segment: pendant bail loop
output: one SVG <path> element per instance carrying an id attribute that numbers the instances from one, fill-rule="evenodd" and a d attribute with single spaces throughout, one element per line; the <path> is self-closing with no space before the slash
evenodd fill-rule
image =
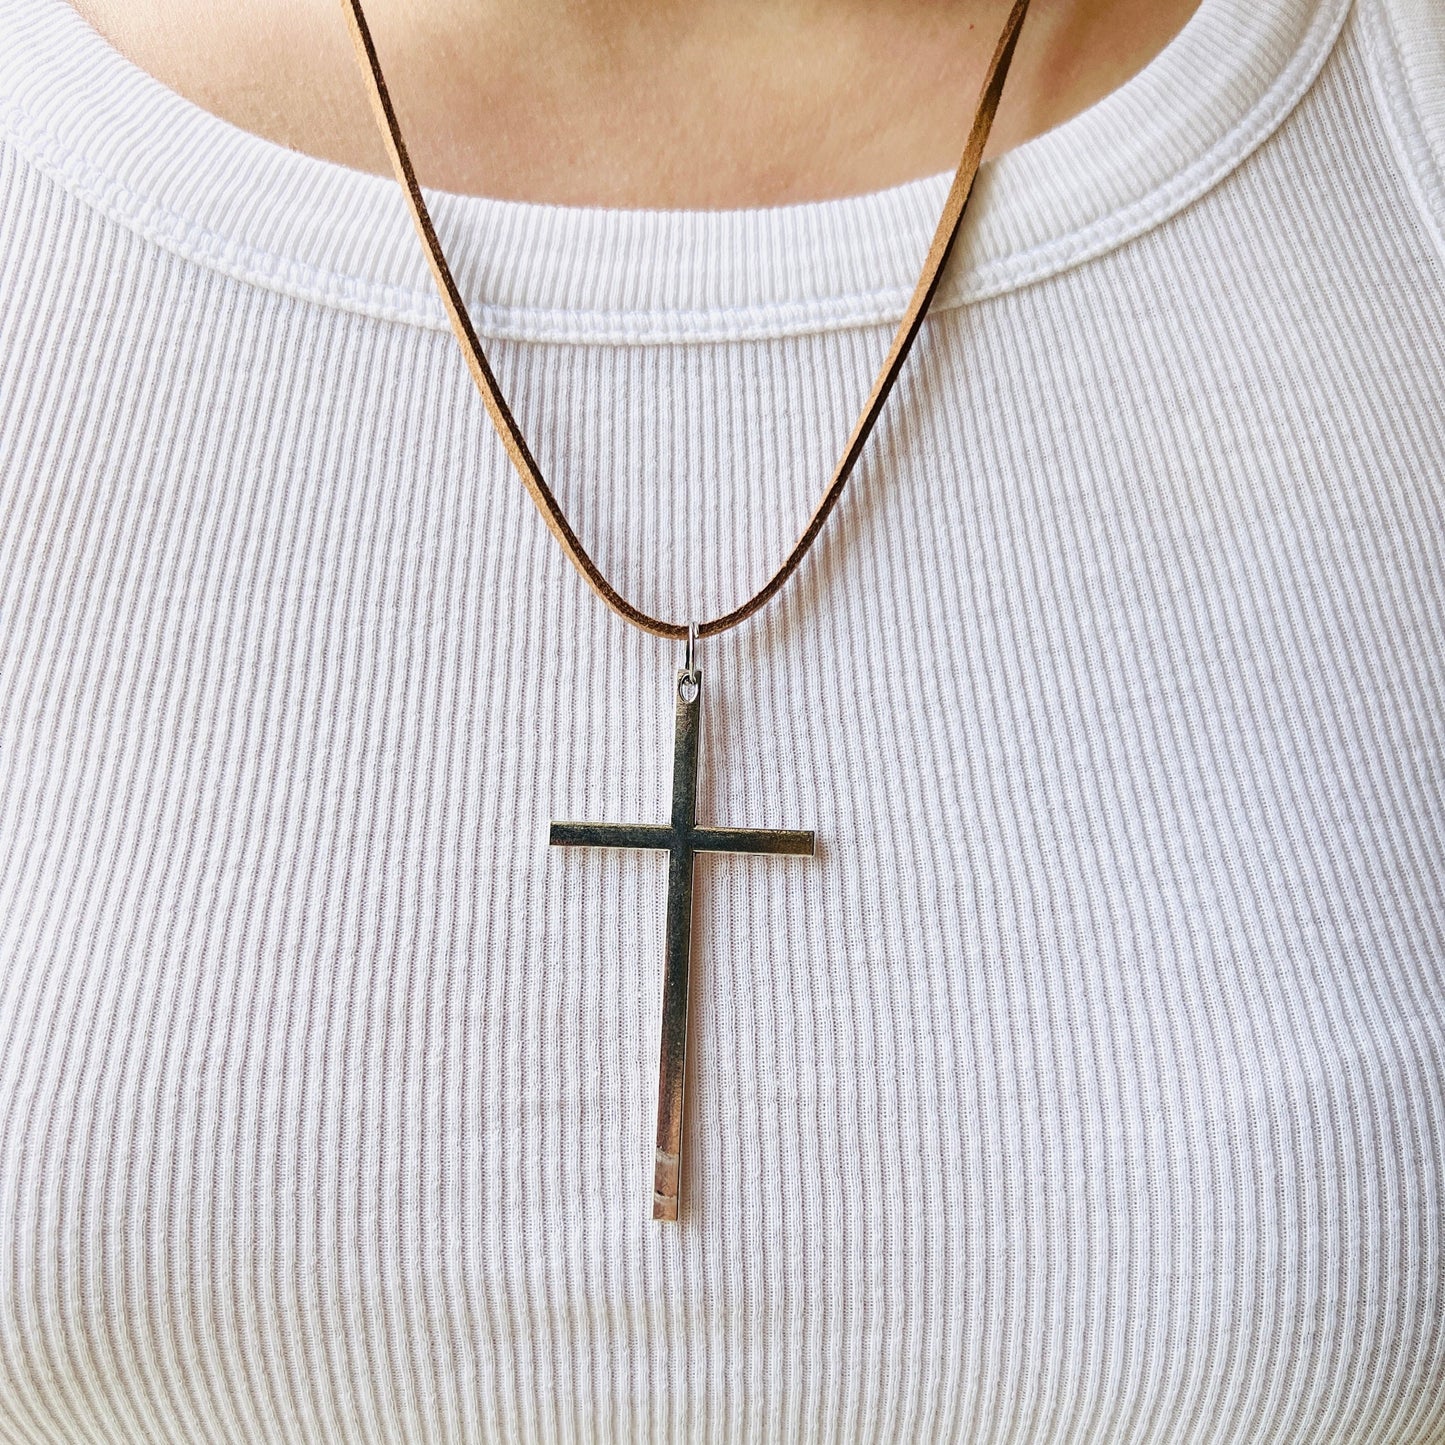
<path id="1" fill-rule="evenodd" d="M 694 665 L 698 628 L 696 621 L 689 621 L 684 660 L 684 671 L 690 675 L 695 671 Z"/>

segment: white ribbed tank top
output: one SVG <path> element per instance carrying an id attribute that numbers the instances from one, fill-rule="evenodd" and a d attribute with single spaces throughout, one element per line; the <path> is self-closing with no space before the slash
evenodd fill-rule
<path id="1" fill-rule="evenodd" d="M 665 863 L 658 856 L 547 848 L 551 818 L 665 819 L 677 649 L 621 625 L 567 566 L 507 462 L 446 325 L 396 183 L 296 154 L 218 121 L 135 69 L 58 0 L 0 0 L 0 1438 L 7 1442 L 1173 1442 L 1420 1445 L 1445 1440 L 1445 37 L 1436 0 L 1212 0 L 1138 77 L 1074 120 L 987 165 L 948 278 L 844 502 L 793 584 L 754 624 L 704 645 L 703 819 L 817 829 L 817 861 L 705 858 L 698 865 L 682 1222 L 650 1219 Z M 630 597 L 651 609 L 712 615 L 751 593 L 784 553 L 830 473 L 913 281 L 949 180 L 940 175 L 853 199 L 718 214 L 570 209 L 433 194 L 440 233 L 520 421 L 584 540 Z"/>

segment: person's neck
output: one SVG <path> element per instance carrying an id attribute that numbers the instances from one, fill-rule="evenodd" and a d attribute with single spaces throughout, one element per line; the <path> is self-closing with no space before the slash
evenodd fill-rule
<path id="1" fill-rule="evenodd" d="M 644 207 L 734 208 L 846 196 L 954 168 L 982 76 L 1011 0 L 491 0 L 365 0 L 365 9 L 418 172 L 426 185 L 459 192 L 557 204 Z M 239 126 L 299 150 L 356 168 L 390 174 L 349 39 L 340 0 L 93 0 L 71 1 L 128 58 L 181 94 Z M 1174 37 L 1199 0 L 1034 0 L 987 152 L 993 156 L 1066 120 L 1126 81 Z"/>

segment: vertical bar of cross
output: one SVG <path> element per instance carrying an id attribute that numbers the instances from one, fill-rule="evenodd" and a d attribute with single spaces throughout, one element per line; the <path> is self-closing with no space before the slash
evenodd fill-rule
<path id="1" fill-rule="evenodd" d="M 653 1219 L 676 1221 L 679 1215 L 680 1163 L 683 1117 L 692 908 L 694 845 L 701 681 L 701 671 L 695 668 L 677 673 L 672 818 L 666 921 L 666 955 L 662 992 Z"/>

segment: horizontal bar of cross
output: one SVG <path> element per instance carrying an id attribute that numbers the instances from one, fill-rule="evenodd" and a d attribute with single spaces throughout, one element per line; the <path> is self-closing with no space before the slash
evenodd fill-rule
<path id="1" fill-rule="evenodd" d="M 683 834 L 669 825 L 552 822 L 548 842 L 554 846 L 597 846 L 623 848 L 669 850 L 677 843 L 684 843 L 691 851 L 812 856 L 816 850 L 813 830 L 696 827 Z"/>

